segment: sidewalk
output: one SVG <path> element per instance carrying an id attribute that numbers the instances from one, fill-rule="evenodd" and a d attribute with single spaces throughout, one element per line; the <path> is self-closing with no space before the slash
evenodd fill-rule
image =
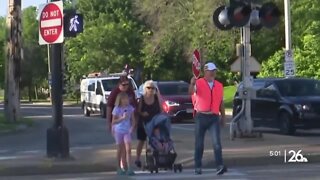
<path id="1" fill-rule="evenodd" d="M 229 167 L 246 166 L 284 164 L 284 152 L 287 151 L 287 161 L 291 158 L 292 154 L 289 154 L 290 149 L 296 151 L 302 150 L 301 154 L 308 159 L 309 163 L 320 162 L 320 145 L 318 140 L 319 134 L 300 136 L 284 136 L 276 134 L 264 133 L 262 138 L 258 139 L 237 139 L 234 141 L 230 141 L 228 135 L 228 129 L 224 129 L 222 133 L 223 151 L 225 164 Z M 82 149 L 74 150 L 71 154 L 73 158 L 67 160 L 51 159 L 46 158 L 44 154 L 33 154 L 16 157 L 15 159 L 0 160 L 0 176 L 11 175 L 51 174 L 95 172 L 108 171 L 114 171 L 116 168 L 115 161 L 116 153 L 114 145 L 107 145 L 88 149 Z M 175 139 L 175 145 L 178 154 L 177 163 L 182 163 L 184 168 L 193 168 L 193 140 L 186 138 Z M 206 138 L 204 155 L 203 160 L 203 168 L 215 168 L 210 138 Z M 277 153 L 277 157 L 270 157 L 270 150 L 273 154 Z M 187 132 L 191 138 L 191 131 Z M 135 150 L 131 153 L 135 156 Z M 185 136 L 182 132 L 181 136 Z M 173 135 L 174 140 L 176 135 Z"/>

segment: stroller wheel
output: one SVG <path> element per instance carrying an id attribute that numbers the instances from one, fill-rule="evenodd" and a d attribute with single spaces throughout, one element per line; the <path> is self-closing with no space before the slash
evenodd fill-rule
<path id="1" fill-rule="evenodd" d="M 150 170 L 150 172 L 152 175 L 154 171 L 152 170 Z"/>

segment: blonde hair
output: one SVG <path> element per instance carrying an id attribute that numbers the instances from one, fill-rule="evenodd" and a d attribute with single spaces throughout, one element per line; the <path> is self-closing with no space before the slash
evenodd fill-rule
<path id="1" fill-rule="evenodd" d="M 143 95 L 146 95 L 147 93 L 147 87 L 154 87 L 156 90 L 157 88 L 153 80 L 149 80 L 145 82 L 143 86 Z M 156 91 L 154 91 L 154 94 L 156 94 Z"/>
<path id="2" fill-rule="evenodd" d="M 121 104 L 121 100 L 125 98 L 129 98 L 127 93 L 123 92 L 121 92 L 117 95 L 115 103 L 115 106 L 120 106 Z"/>

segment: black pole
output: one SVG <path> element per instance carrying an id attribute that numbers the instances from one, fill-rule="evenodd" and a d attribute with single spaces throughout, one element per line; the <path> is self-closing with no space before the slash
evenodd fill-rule
<path id="1" fill-rule="evenodd" d="M 62 127 L 63 111 L 62 106 L 63 108 L 62 91 L 62 68 L 61 70 L 62 64 L 62 47 L 63 45 L 59 43 L 60 44 L 56 44 L 52 45 L 50 50 L 51 52 L 52 61 L 50 62 L 51 64 L 50 68 L 51 66 L 52 86 L 52 92 L 51 90 L 52 96 L 52 104 L 53 118 L 55 122 L 54 125 L 55 128 L 59 128 Z"/>
<path id="2" fill-rule="evenodd" d="M 61 43 L 50 45 L 50 57 L 51 63 L 50 61 L 51 77 L 52 81 L 51 96 L 53 118 L 54 122 L 53 126 L 47 130 L 47 157 L 52 157 L 69 158 L 69 140 L 68 129 L 64 126 L 63 121 L 63 100 L 62 96 L 63 92 L 63 77 L 62 73 L 63 51 L 63 44 Z"/>

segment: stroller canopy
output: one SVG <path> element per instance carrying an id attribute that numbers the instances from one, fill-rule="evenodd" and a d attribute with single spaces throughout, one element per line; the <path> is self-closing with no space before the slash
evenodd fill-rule
<path id="1" fill-rule="evenodd" d="M 153 133 L 153 130 L 157 127 L 159 127 L 161 132 L 161 134 L 165 135 L 168 138 L 170 138 L 171 125 L 171 121 L 168 115 L 161 113 L 162 114 L 155 115 L 152 119 L 152 120 L 148 122 L 145 126 L 145 130 L 147 135 L 149 138 L 152 137 Z"/>

